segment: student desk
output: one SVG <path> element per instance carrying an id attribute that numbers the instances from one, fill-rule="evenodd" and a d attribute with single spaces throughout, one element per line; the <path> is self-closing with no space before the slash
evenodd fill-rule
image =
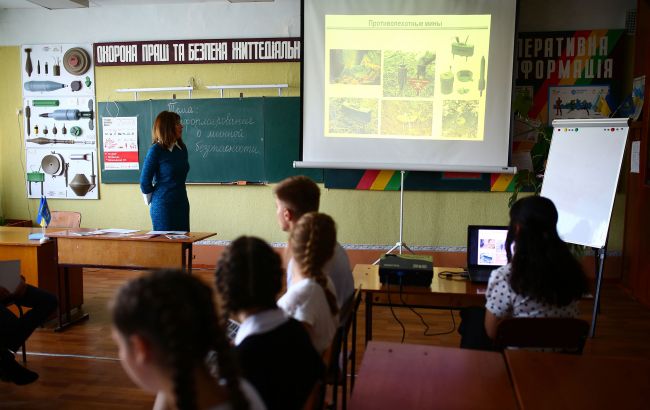
<path id="1" fill-rule="evenodd" d="M 501 353 L 454 348 L 381 342 L 372 341 L 367 345 L 350 403 L 350 409 L 355 410 L 407 409 L 412 410 L 427 409 L 497 409 L 501 410 L 516 409 L 517 405 L 504 360 Z"/>
<path id="2" fill-rule="evenodd" d="M 63 283 L 57 284 L 56 279 L 62 277 L 58 271 L 56 242 L 52 241 L 41 243 L 37 240 L 28 240 L 29 233 L 39 233 L 43 230 L 37 228 L 0 226 L 0 260 L 21 260 L 21 272 L 28 284 L 41 288 L 57 295 L 59 287 Z M 73 307 L 80 307 L 83 303 L 83 280 L 80 268 L 75 268 L 70 271 L 70 285 L 69 300 L 65 300 L 59 295 L 59 308 L 62 308 L 64 304 Z M 59 229 L 54 228 L 47 231 L 52 232 Z"/>
<path id="3" fill-rule="evenodd" d="M 650 405 L 650 361 L 646 358 L 636 358 L 583 355 L 582 356 L 521 350 L 505 350 L 505 356 L 519 405 L 522 410 L 551 409 L 647 409 Z"/>
<path id="4" fill-rule="evenodd" d="M 63 268 L 63 279 L 65 294 L 69 293 L 68 278 L 68 269 L 72 267 L 91 267 L 115 269 L 151 269 L 174 268 L 181 269 L 191 273 L 192 267 L 192 247 L 193 243 L 215 235 L 215 233 L 195 232 L 187 233 L 188 239 L 169 239 L 163 235 L 150 238 L 137 238 L 147 233 L 143 231 L 127 235 L 109 233 L 100 235 L 84 236 L 78 234 L 95 230 L 93 229 L 79 229 L 64 229 L 53 232 L 48 231 L 48 236 L 56 239 L 58 260 L 59 266 Z M 63 321 L 60 313 L 58 330 L 62 330 L 69 325 L 88 318 L 87 313 L 72 321 L 69 306 L 66 306 L 66 320 Z"/>
<path id="5" fill-rule="evenodd" d="M 372 339 L 372 313 L 373 305 L 388 306 L 386 305 L 401 306 L 407 304 L 412 307 L 420 307 L 442 309 L 456 309 L 469 306 L 484 306 L 486 284 L 477 284 L 465 279 L 448 279 L 439 277 L 439 272 L 450 271 L 462 271 L 462 268 L 453 268 L 435 267 L 431 287 L 401 286 L 392 284 L 388 285 L 379 283 L 378 265 L 357 264 L 354 268 L 353 272 L 355 288 L 360 288 L 365 294 L 366 338 L 366 344 Z"/>

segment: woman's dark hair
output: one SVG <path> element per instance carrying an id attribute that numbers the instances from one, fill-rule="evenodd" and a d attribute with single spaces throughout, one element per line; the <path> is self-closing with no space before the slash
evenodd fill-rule
<path id="1" fill-rule="evenodd" d="M 115 328 L 126 337 L 136 334 L 145 339 L 151 344 L 154 356 L 160 366 L 170 372 L 173 381 L 176 405 L 179 410 L 192 410 L 197 409 L 194 374 L 195 368 L 206 367 L 206 358 L 211 350 L 216 351 L 219 368 L 219 378 L 225 379 L 230 403 L 235 410 L 248 409 L 248 403 L 239 387 L 239 373 L 232 356 L 228 342 L 218 320 L 212 290 L 198 279 L 181 271 L 163 270 L 141 276 L 128 282 L 119 289 L 112 303 L 112 318 Z"/>
<path id="2" fill-rule="evenodd" d="M 226 318 L 233 312 L 248 309 L 272 309 L 277 307 L 276 299 L 282 288 L 282 280 L 283 272 L 281 258 L 265 241 L 256 237 L 241 236 L 232 242 L 222 254 L 217 264 L 215 275 L 217 288 L 223 302 Z"/>
<path id="3" fill-rule="evenodd" d="M 511 269 L 510 285 L 515 292 L 521 295 L 530 297 L 541 302 L 558 306 L 565 306 L 581 297 L 587 290 L 587 280 L 582 267 L 570 251 L 567 245 L 559 236 L 556 229 L 558 214 L 553 202 L 547 198 L 539 196 L 530 196 L 517 201 L 510 210 L 510 223 L 506 241 L 506 250 Z M 514 241 L 514 256 L 511 251 L 511 245 Z"/>
<path id="4" fill-rule="evenodd" d="M 324 266 L 333 256 L 336 243 L 336 228 L 333 219 L 329 216 L 323 213 L 313 212 L 308 212 L 297 221 L 290 234 L 289 245 L 293 257 L 303 270 L 305 275 L 312 278 L 321 286 L 325 293 L 330 310 L 333 315 L 338 314 L 338 306 L 336 297 L 330 290 L 327 285 L 327 278 L 323 271 Z"/>

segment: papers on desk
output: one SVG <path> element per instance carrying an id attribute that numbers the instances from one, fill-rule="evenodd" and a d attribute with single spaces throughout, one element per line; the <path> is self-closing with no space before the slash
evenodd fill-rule
<path id="1" fill-rule="evenodd" d="M 185 239 L 189 239 L 190 237 L 184 234 L 177 234 L 173 235 L 165 235 L 166 238 L 174 240 Z"/>
<path id="2" fill-rule="evenodd" d="M 151 231 L 146 233 L 148 234 L 146 235 L 185 235 L 189 232 L 185 231 Z"/>
<path id="3" fill-rule="evenodd" d="M 102 229 L 94 232 L 101 232 L 102 234 L 106 233 L 125 234 L 131 234 L 139 231 L 140 230 L 132 229 Z"/>
<path id="4" fill-rule="evenodd" d="M 138 230 L 128 229 L 103 229 L 99 230 L 84 232 L 70 232 L 71 235 L 78 236 L 91 236 L 107 234 L 111 233 L 116 234 L 125 235 L 129 235 L 133 233 L 138 232 Z"/>
<path id="5" fill-rule="evenodd" d="M 10 260 L 8 261 L 0 261 L 0 287 L 7 289 L 10 293 L 14 293 L 21 281 L 20 274 L 20 260 Z"/>

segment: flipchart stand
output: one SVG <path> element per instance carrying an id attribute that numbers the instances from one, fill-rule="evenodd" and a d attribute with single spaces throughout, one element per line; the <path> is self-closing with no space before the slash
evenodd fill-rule
<path id="1" fill-rule="evenodd" d="M 596 259 L 594 305 L 590 333 L 590 337 L 594 337 L 599 310 L 608 232 L 611 215 L 629 128 L 627 118 L 617 119 L 577 119 L 553 121 L 553 134 L 542 187 L 541 195 L 552 200 L 557 208 L 559 217 L 557 227 L 560 237 L 566 242 L 590 247 L 594 249 Z"/>

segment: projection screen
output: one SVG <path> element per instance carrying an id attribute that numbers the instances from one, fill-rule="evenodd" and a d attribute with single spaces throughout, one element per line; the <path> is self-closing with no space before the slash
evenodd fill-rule
<path id="1" fill-rule="evenodd" d="M 294 164 L 298 167 L 499 172 L 513 171 L 508 166 L 510 146 L 512 77 L 516 11 L 516 0 L 303 0 L 302 5 L 303 18 L 302 115 L 302 161 Z"/>

